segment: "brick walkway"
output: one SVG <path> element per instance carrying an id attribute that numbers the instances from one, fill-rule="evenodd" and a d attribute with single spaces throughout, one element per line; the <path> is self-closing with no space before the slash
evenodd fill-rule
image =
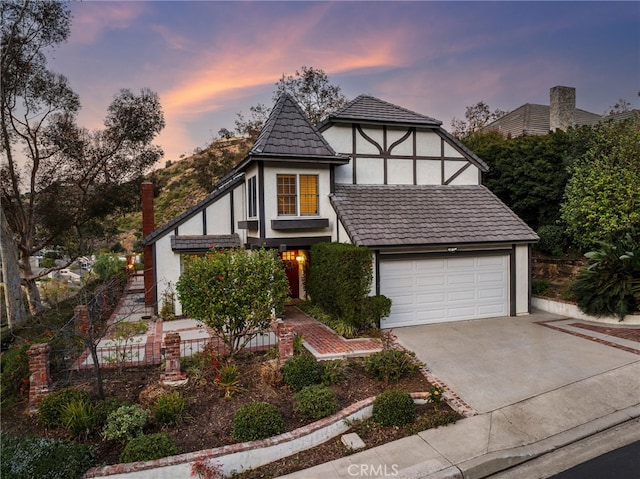
<path id="1" fill-rule="evenodd" d="M 332 330 L 323 324 L 308 316 L 296 306 L 290 305 L 285 307 L 284 321 L 294 324 L 294 332 L 302 335 L 306 348 L 313 353 L 316 358 L 325 360 L 350 357 L 366 356 L 373 352 L 380 351 L 382 348 L 380 340 L 372 338 L 352 339 L 346 339 L 338 335 Z"/>

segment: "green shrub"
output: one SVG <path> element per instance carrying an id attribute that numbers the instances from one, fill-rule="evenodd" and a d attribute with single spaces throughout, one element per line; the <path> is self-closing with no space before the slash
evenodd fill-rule
<path id="1" fill-rule="evenodd" d="M 52 479 L 65 479 L 80 478 L 89 468 L 93 466 L 95 461 L 93 453 L 90 447 L 86 445 L 38 437 L 14 438 L 2 434 L 0 438 L 2 445 L 0 452 L 0 476 L 4 478 L 23 479 L 43 478 Z"/>
<path id="2" fill-rule="evenodd" d="M 157 423 L 165 425 L 172 425 L 179 424 L 182 420 L 185 408 L 185 400 L 181 393 L 176 391 L 160 396 L 156 401 L 151 410 L 152 415 Z"/>
<path id="3" fill-rule="evenodd" d="M 147 412 L 138 405 L 126 405 L 121 407 L 109 414 L 103 432 L 104 439 L 113 440 L 128 441 L 135 437 L 143 435 L 143 429 L 147 422 L 148 416 Z"/>
<path id="4" fill-rule="evenodd" d="M 91 401 L 84 399 L 74 400 L 69 402 L 62 411 L 61 418 L 62 426 L 74 437 L 86 437 L 96 426 L 96 417 Z"/>
<path id="5" fill-rule="evenodd" d="M 127 403 L 119 398 L 113 397 L 109 397 L 98 401 L 94 406 L 94 414 L 96 426 L 102 427 L 106 422 L 110 414 L 122 406 L 127 405 Z"/>
<path id="6" fill-rule="evenodd" d="M 283 375 L 285 383 L 291 387 L 294 391 L 298 391 L 307 386 L 321 382 L 322 367 L 313 356 L 306 354 L 292 357 L 285 361 L 283 368 Z"/>
<path id="7" fill-rule="evenodd" d="M 373 420 L 384 426 L 401 426 L 413 422 L 416 418 L 416 409 L 415 404 L 409 393 L 397 390 L 390 390 L 381 394 L 374 400 L 372 414 Z"/>
<path id="8" fill-rule="evenodd" d="M 403 350 L 387 349 L 372 354 L 366 359 L 365 366 L 366 371 L 375 378 L 386 383 L 393 382 L 397 382 L 402 378 L 410 376 L 418 371 L 419 365 L 414 353 Z"/>
<path id="9" fill-rule="evenodd" d="M 28 358 L 26 354 L 30 344 L 24 344 L 17 346 L 13 346 L 9 349 L 0 355 L 0 406 L 3 411 L 20 400 L 21 395 L 28 391 L 30 372 L 29 374 Z"/>
<path id="10" fill-rule="evenodd" d="M 233 425 L 233 438 L 238 441 L 251 441 L 270 437 L 284 432 L 284 420 L 280 412 L 276 406 L 262 402 L 254 402 L 241 406 L 238 410 L 234 418 Z"/>
<path id="11" fill-rule="evenodd" d="M 542 253 L 556 257 L 561 256 L 568 250 L 570 243 L 568 235 L 563 227 L 556 225 L 544 225 L 539 228 L 537 232 L 539 237 L 539 241 L 534 247 Z"/>
<path id="12" fill-rule="evenodd" d="M 343 360 L 337 359 L 339 360 L 326 361 L 322 363 L 322 369 L 321 380 L 323 384 L 328 385 L 334 384 L 344 380 L 347 378 L 347 363 Z"/>
<path id="13" fill-rule="evenodd" d="M 48 394 L 42 401 L 38 407 L 39 419 L 42 425 L 46 427 L 60 427 L 64 426 L 63 419 L 63 413 L 70 402 L 81 401 L 90 402 L 90 398 L 89 394 L 82 390 L 71 388 L 65 388 Z"/>
<path id="14" fill-rule="evenodd" d="M 324 385 L 313 385 L 305 387 L 295 395 L 294 412 L 304 418 L 317 420 L 329 416 L 337 412 L 339 408 L 337 399 L 333 391 L 328 387 Z"/>
<path id="15" fill-rule="evenodd" d="M 613 243 L 599 243 L 600 249 L 584 254 L 589 260 L 588 265 L 578 273 L 573 289 L 580 309 L 587 314 L 595 316 L 616 316 L 621 322 L 627 314 L 631 314 L 640 307 L 640 241 L 636 235 L 626 234 L 623 238 Z"/>
<path id="16" fill-rule="evenodd" d="M 174 439 L 166 433 L 158 433 L 154 434 L 141 436 L 131 439 L 126 445 L 119 458 L 120 462 L 125 463 L 141 461 L 149 461 L 177 454 L 179 450 Z"/>
<path id="17" fill-rule="evenodd" d="M 551 282 L 547 279 L 541 278 L 537 278 L 532 280 L 532 294 L 545 296 L 549 291 L 551 287 Z"/>
<path id="18" fill-rule="evenodd" d="M 365 329 L 378 324 L 380 319 L 389 313 L 390 300 L 386 299 L 369 299 L 373 276 L 372 253 L 368 248 L 341 243 L 319 243 L 311 247 L 309 267 L 305 279 L 306 289 L 314 304 L 331 316 L 348 336 L 354 336 Z"/>

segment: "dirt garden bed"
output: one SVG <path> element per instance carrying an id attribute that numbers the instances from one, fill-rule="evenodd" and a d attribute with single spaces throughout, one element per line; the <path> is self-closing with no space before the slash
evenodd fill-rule
<path id="1" fill-rule="evenodd" d="M 151 424 L 145 429 L 145 433 L 165 432 L 175 439 L 180 453 L 209 449 L 234 443 L 232 436 L 233 417 L 240 406 L 253 401 L 265 401 L 278 407 L 284 418 L 287 432 L 312 422 L 302 420 L 294 411 L 293 391 L 285 385 L 274 386 L 266 379 L 263 371 L 266 360 L 264 355 L 253 354 L 244 356 L 236 362 L 239 373 L 239 390 L 229 399 L 225 399 L 224 392 L 215 382 L 215 371 L 211 368 L 192 368 L 189 382 L 185 386 L 170 388 L 161 384 L 159 380 L 161 371 L 157 368 L 135 369 L 122 372 L 107 371 L 104 383 L 106 397 L 115 397 L 148 408 L 160 394 L 176 390 L 180 391 L 186 399 L 186 416 L 180 425 L 168 427 Z M 371 377 L 365 370 L 363 359 L 345 360 L 345 377 L 330 386 L 335 393 L 342 408 L 390 389 L 398 389 L 410 392 L 428 392 L 431 385 L 420 372 L 394 383 L 386 384 Z M 369 448 L 427 428 L 455 421 L 460 416 L 443 403 L 439 406 L 427 405 L 418 406 L 419 420 L 412 425 L 401 428 L 377 426 L 370 420 L 354 424 L 352 429 L 361 435 Z M 340 457 L 349 452 L 338 439 L 246 474 L 242 477 L 270 477 L 305 468 Z M 70 439 L 63 429 L 44 429 L 36 418 L 25 413 L 26 403 L 16 405 L 11 411 L 4 411 L 1 419 L 2 431 L 13 436 L 33 435 Z M 97 432 L 82 441 L 94 447 L 98 466 L 117 463 L 123 447 L 120 443 L 103 440 Z M 95 396 L 95 385 L 91 375 L 76 377 L 72 386 L 85 390 Z"/>

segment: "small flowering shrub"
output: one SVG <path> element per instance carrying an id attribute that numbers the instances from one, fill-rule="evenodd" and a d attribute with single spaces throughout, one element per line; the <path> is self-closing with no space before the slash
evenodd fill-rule
<path id="1" fill-rule="evenodd" d="M 412 423 L 416 418 L 416 409 L 415 404 L 409 393 L 397 390 L 390 390 L 381 394 L 374 400 L 372 414 L 374 421 L 384 426 L 400 426 Z"/>
<path id="2" fill-rule="evenodd" d="M 284 420 L 280 412 L 276 406 L 263 402 L 254 402 L 243 405 L 239 408 L 234 418 L 233 425 L 233 438 L 237 441 L 251 441 L 270 437 L 284 432 Z"/>
<path id="3" fill-rule="evenodd" d="M 126 405 L 120 407 L 109 415 L 103 433 L 104 438 L 108 440 L 130 441 L 132 438 L 143 435 L 143 429 L 147 422 L 148 416 L 147 412 L 138 405 Z"/>
<path id="4" fill-rule="evenodd" d="M 25 479 L 43 478 L 52 479 L 64 479 L 81 477 L 88 469 L 94 465 L 95 460 L 91 448 L 87 445 L 38 437 L 15 438 L 2 434 L 0 438 L 2 445 L 0 449 L 0 478 Z"/>
<path id="5" fill-rule="evenodd" d="M 307 354 L 290 357 L 284 364 L 282 370 L 285 383 L 295 391 L 299 391 L 306 386 L 320 383 L 322 379 L 322 365 L 318 363 L 314 357 Z"/>
<path id="6" fill-rule="evenodd" d="M 145 435 L 133 438 L 127 444 L 120 455 L 119 460 L 124 463 L 153 460 L 177 454 L 178 448 L 174 439 L 166 433 L 155 433 L 157 434 Z"/>
<path id="7" fill-rule="evenodd" d="M 431 387 L 428 394 L 427 401 L 432 404 L 434 404 L 437 408 L 441 403 L 443 398 L 442 397 L 444 391 L 441 387 L 435 386 L 431 386 Z"/>
<path id="8" fill-rule="evenodd" d="M 329 416 L 337 412 L 339 408 L 337 399 L 333 391 L 328 387 L 324 385 L 313 385 L 305 387 L 295 395 L 294 412 L 304 418 L 316 420 Z"/>

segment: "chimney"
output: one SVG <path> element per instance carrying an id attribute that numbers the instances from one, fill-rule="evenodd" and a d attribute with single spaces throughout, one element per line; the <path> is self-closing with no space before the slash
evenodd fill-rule
<path id="1" fill-rule="evenodd" d="M 550 131 L 555 131 L 558 129 L 565 131 L 570 127 L 574 126 L 575 122 L 575 107 L 576 103 L 575 88 L 562 86 L 556 86 L 550 89 Z"/>
<path id="2" fill-rule="evenodd" d="M 151 182 L 146 181 L 141 184 L 142 208 L 142 227 L 143 239 L 155 230 L 153 197 L 154 189 Z M 155 305 L 155 285 L 154 276 L 153 253 L 153 247 L 150 245 L 145 245 L 143 250 L 144 254 L 144 290 L 145 306 L 152 307 Z"/>

